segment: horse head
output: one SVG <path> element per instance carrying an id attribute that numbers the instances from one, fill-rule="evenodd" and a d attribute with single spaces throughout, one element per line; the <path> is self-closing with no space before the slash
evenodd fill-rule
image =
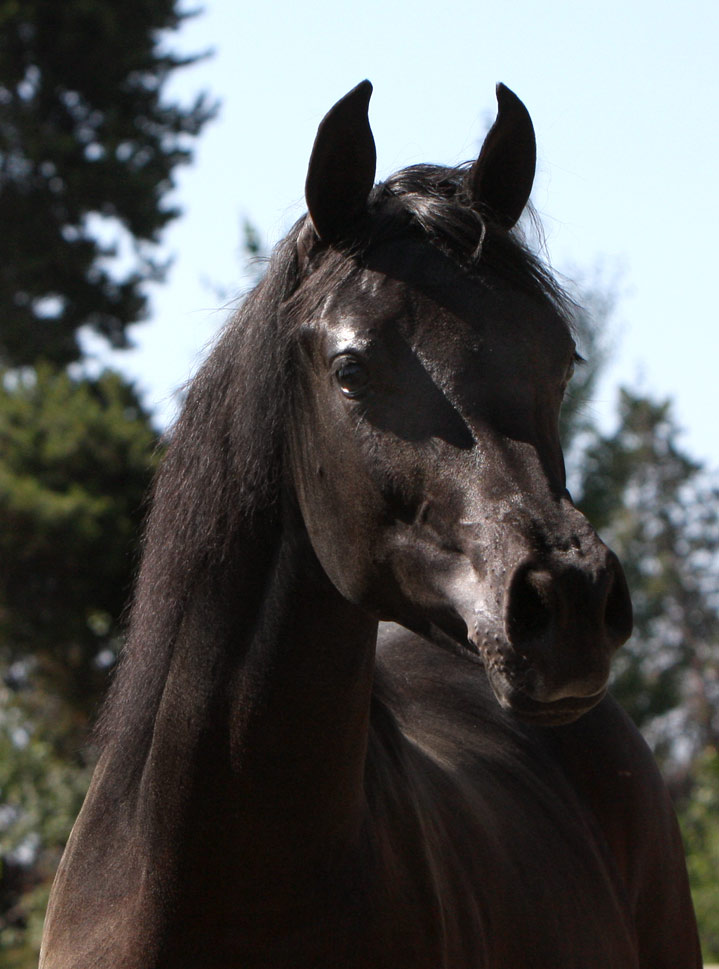
<path id="1" fill-rule="evenodd" d="M 390 620 L 483 662 L 499 703 L 521 716 L 544 723 L 570 722 L 596 704 L 605 693 L 612 653 L 631 635 L 631 604 L 622 567 L 569 497 L 558 429 L 559 411 L 578 354 L 558 291 L 516 238 L 515 225 L 527 203 L 535 173 L 535 142 L 531 119 L 522 102 L 504 86 L 498 86 L 498 115 L 474 164 L 457 170 L 418 165 L 374 188 L 375 150 L 367 115 L 371 86 L 364 81 L 330 111 L 319 128 L 305 184 L 309 213 L 296 243 L 304 278 L 288 309 L 296 319 L 301 364 L 291 451 L 294 485 L 305 526 L 322 567 L 344 597 L 380 620 Z"/>

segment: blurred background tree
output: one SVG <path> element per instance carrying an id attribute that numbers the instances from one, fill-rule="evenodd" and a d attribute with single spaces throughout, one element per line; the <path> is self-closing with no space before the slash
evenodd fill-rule
<path id="1" fill-rule="evenodd" d="M 40 931 L 50 881 L 89 780 L 93 758 L 89 730 L 122 639 L 122 613 L 132 585 L 145 502 L 157 458 L 159 435 L 135 390 L 120 374 L 88 370 L 84 354 L 85 335 L 96 334 L 114 349 L 128 346 L 127 327 L 148 315 L 147 283 L 161 281 L 167 265 L 160 257 L 161 230 L 181 212 L 171 197 L 176 167 L 191 160 L 193 142 L 217 109 L 202 93 L 188 107 L 172 102 L 165 91 L 173 73 L 199 59 L 174 55 L 168 44 L 185 17 L 176 0 L 62 0 L 0 0 L 0 391 L 0 965 L 36 966 Z"/>
<path id="2" fill-rule="evenodd" d="M 94 709 L 105 684 L 106 670 L 114 664 L 118 634 L 117 622 L 128 596 L 137 549 L 137 528 L 149 482 L 157 436 L 132 387 L 116 373 L 105 372 L 98 378 L 74 378 L 43 363 L 34 369 L 7 375 L 0 392 L 0 659 L 6 667 L 6 682 L 20 690 L 31 676 L 34 683 L 61 696 L 82 725 Z"/>
<path id="3" fill-rule="evenodd" d="M 156 253 L 161 230 L 180 212 L 168 199 L 176 166 L 191 159 L 191 144 L 216 109 L 202 94 L 187 108 L 166 99 L 165 84 L 177 69 L 196 62 L 197 57 L 175 57 L 166 46 L 167 39 L 187 15 L 179 13 L 177 0 L 100 0 L 90 3 L 74 0 L 1 0 L 0 5 L 0 219 L 4 228 L 0 238 L 0 364 L 31 365 L 40 357 L 62 365 L 79 358 L 78 329 L 88 326 L 116 347 L 127 346 L 126 327 L 147 315 L 146 281 L 161 279 L 165 268 Z"/>
<path id="4" fill-rule="evenodd" d="M 588 442 L 578 503 L 622 556 L 633 595 L 636 633 L 614 662 L 613 691 L 645 734 L 678 794 L 693 760 L 703 749 L 719 745 L 719 557 L 719 491 L 702 472 L 701 466 L 682 451 L 670 402 L 648 399 L 625 389 L 620 393 L 617 431 L 607 435 L 597 434 Z"/>

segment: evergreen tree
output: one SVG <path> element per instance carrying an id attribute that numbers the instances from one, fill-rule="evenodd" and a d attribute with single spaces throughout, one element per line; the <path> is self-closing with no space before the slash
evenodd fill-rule
<path id="1" fill-rule="evenodd" d="M 704 960 L 719 963 L 719 752 L 717 748 L 708 747 L 697 759 L 694 766 L 691 797 L 686 799 L 680 813 L 693 898 L 700 930 Z"/>
<path id="2" fill-rule="evenodd" d="M 131 587 L 140 522 L 153 468 L 156 434 L 134 391 L 119 375 L 108 372 L 95 379 L 76 379 L 42 364 L 36 370 L 6 378 L 6 386 L 0 385 L 0 658 L 6 669 L 7 682 L 21 685 L 29 678 L 62 697 L 77 715 L 91 713 L 107 680 L 104 672 L 114 661 L 118 632 L 118 622 Z"/>
<path id="3" fill-rule="evenodd" d="M 719 743 L 719 490 L 678 445 L 679 434 L 669 402 L 657 402 L 624 390 L 620 393 L 618 429 L 607 436 L 597 431 L 585 445 L 579 505 L 622 558 L 634 602 L 635 630 L 631 640 L 619 651 L 614 662 L 613 691 L 644 732 L 669 777 L 679 788 L 693 760 L 707 746 Z"/>
<path id="4" fill-rule="evenodd" d="M 126 326 L 145 317 L 147 300 L 143 283 L 161 278 L 164 270 L 154 251 L 162 229 L 179 211 L 167 202 L 176 166 L 191 159 L 191 143 L 215 110 L 202 95 L 186 108 L 165 99 L 166 82 L 177 69 L 195 62 L 197 57 L 179 57 L 167 51 L 166 38 L 188 15 L 177 12 L 177 0 L 93 0 L 0 0 L 0 251 L 0 367 L 28 365 L 41 358 L 63 365 L 80 357 L 77 330 L 86 325 L 120 348 L 127 344 Z"/>
<path id="5" fill-rule="evenodd" d="M 636 610 L 634 635 L 615 657 L 612 689 L 646 735 L 677 793 L 688 787 L 693 759 L 708 745 L 719 744 L 719 489 L 709 474 L 680 447 L 680 435 L 669 401 L 659 402 L 624 389 L 618 392 L 617 427 L 611 434 L 601 432 L 592 409 L 592 399 L 607 356 L 614 304 L 613 291 L 600 285 L 586 285 L 578 292 L 575 327 L 579 351 L 586 360 L 578 366 L 566 396 L 561 423 L 571 488 L 580 507 L 622 559 Z"/>

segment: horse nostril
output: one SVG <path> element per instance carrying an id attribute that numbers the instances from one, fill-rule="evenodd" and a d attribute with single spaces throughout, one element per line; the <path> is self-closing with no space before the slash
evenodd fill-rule
<path id="1" fill-rule="evenodd" d="M 515 646 L 541 641 L 553 624 L 558 635 L 567 636 L 573 628 L 578 639 L 582 638 L 589 627 L 614 650 L 630 637 L 633 622 L 631 601 L 624 573 L 619 561 L 613 553 L 608 552 L 606 561 L 598 572 L 585 573 L 579 569 L 563 569 L 555 573 L 526 564 L 516 570 L 510 581 L 506 600 L 505 627 L 508 639 Z"/>
<path id="2" fill-rule="evenodd" d="M 506 631 L 509 641 L 516 646 L 520 644 L 540 639 L 551 625 L 555 607 L 552 575 L 547 572 L 536 570 L 530 567 L 526 567 L 518 569 L 510 582 L 505 618 Z"/>
<path id="3" fill-rule="evenodd" d="M 623 571 L 615 555 L 598 544 L 579 566 L 556 556 L 543 568 L 525 562 L 514 570 L 506 590 L 505 633 L 513 649 L 502 658 L 503 666 L 514 677 L 514 687 L 540 702 L 552 702 L 568 698 L 599 696 L 606 687 L 611 655 L 630 635 L 632 624 L 631 603 Z"/>

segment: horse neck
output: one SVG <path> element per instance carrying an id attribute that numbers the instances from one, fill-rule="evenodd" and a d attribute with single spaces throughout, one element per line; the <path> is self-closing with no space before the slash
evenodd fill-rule
<path id="1" fill-rule="evenodd" d="M 244 788 L 250 782 L 254 797 L 263 792 L 262 819 L 274 817 L 283 827 L 298 819 L 307 838 L 317 823 L 325 837 L 330 827 L 356 824 L 363 801 L 363 785 L 377 628 L 377 623 L 343 600 L 320 567 L 303 528 L 284 529 L 250 647 L 244 661 L 237 665 L 232 683 L 228 722 L 232 770 Z M 286 804 L 292 804 L 292 818 L 286 815 Z"/>
<path id="2" fill-rule="evenodd" d="M 264 873 L 272 869 L 272 852 L 285 870 L 290 855 L 349 839 L 359 828 L 364 801 L 363 785 L 377 624 L 341 598 L 320 567 L 297 515 L 286 514 L 262 581 L 250 581 L 250 600 L 231 584 L 248 569 L 227 569 L 221 582 L 211 578 L 199 583 L 185 610 L 154 720 L 154 727 L 137 794 L 141 827 L 159 840 L 182 840 L 178 829 L 192 829 L 199 856 L 205 857 L 209 842 L 223 832 L 228 857 L 242 853 L 242 869 L 250 874 L 253 848 Z"/>

